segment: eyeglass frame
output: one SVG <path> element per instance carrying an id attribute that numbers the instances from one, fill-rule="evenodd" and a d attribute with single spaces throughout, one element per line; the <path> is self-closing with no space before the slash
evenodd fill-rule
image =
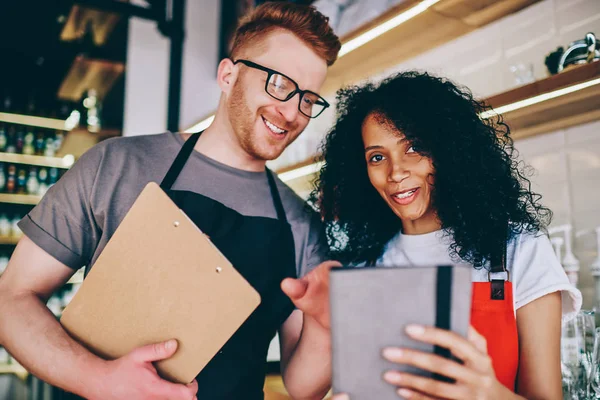
<path id="1" fill-rule="evenodd" d="M 309 90 L 301 90 L 295 81 L 286 75 L 280 72 L 245 59 L 240 59 L 232 61 L 234 65 L 241 63 L 251 68 L 263 71 L 268 73 L 265 85 L 265 91 L 268 95 L 277 100 L 282 102 L 286 102 L 293 98 L 296 94 L 300 94 L 298 105 L 298 109 L 302 115 L 312 119 L 316 118 L 322 114 L 330 105 L 321 95 Z M 288 80 L 295 85 L 295 90 L 288 94 L 287 98 L 282 100 L 269 93 L 268 86 L 272 75 L 276 74 L 288 79 Z M 301 103 L 305 93 L 309 93 L 318 97 L 318 101 L 322 101 L 323 108 L 316 116 L 310 116 L 301 110 Z"/>

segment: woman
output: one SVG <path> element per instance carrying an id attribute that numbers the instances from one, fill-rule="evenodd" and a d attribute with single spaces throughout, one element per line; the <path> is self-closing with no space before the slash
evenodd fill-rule
<path id="1" fill-rule="evenodd" d="M 465 339 L 451 332 L 428 327 L 410 326 L 407 333 L 418 340 L 448 348 L 461 362 L 450 361 L 431 354 L 396 348 L 384 349 L 383 356 L 393 362 L 407 364 L 455 379 L 454 384 L 392 371 L 386 372 L 384 379 L 398 388 L 399 396 L 412 399 L 448 398 L 453 399 L 562 399 L 560 361 L 561 296 L 563 315 L 571 314 L 581 307 L 581 294 L 570 285 L 544 232 L 551 219 L 551 211 L 538 203 L 541 197 L 531 191 L 530 184 L 517 160 L 508 127 L 499 118 L 481 119 L 478 115 L 489 108 L 474 99 L 472 94 L 447 80 L 416 72 L 405 72 L 387 79 L 381 83 L 346 89 L 338 94 L 338 121 L 323 144 L 324 163 L 312 197 L 326 223 L 334 258 L 346 263 L 372 263 L 385 266 L 404 265 L 469 264 L 473 271 L 473 302 L 469 338 Z"/>

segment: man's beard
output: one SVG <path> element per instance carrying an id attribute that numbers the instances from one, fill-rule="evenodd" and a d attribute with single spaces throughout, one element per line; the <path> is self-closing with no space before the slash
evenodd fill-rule
<path id="1" fill-rule="evenodd" d="M 269 144 L 268 139 L 259 138 L 259 134 L 255 130 L 255 116 L 249 108 L 247 104 L 246 97 L 239 80 L 234 85 L 227 104 L 229 118 L 234 132 L 242 149 L 249 155 L 255 159 L 267 161 L 276 159 L 293 140 L 285 143 L 285 145 L 280 144 L 278 145 Z M 286 135 L 293 134 L 289 131 Z M 289 141 L 289 138 L 284 139 Z"/>

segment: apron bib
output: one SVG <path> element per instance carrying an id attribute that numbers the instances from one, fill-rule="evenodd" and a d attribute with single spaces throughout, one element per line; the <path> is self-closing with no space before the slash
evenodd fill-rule
<path id="1" fill-rule="evenodd" d="M 202 400 L 237 399 L 260 400 L 264 398 L 263 389 L 266 371 L 266 357 L 269 345 L 279 328 L 294 310 L 294 305 L 280 289 L 280 283 L 284 278 L 296 276 L 295 250 L 292 230 L 287 220 L 275 181 L 270 170 L 265 171 L 271 191 L 271 200 L 277 213 L 277 219 L 245 216 L 215 200 L 193 192 L 173 190 L 173 185 L 191 154 L 201 133 L 191 136 L 184 144 L 161 184 L 162 188 L 183 211 L 211 240 L 218 249 L 224 254 L 237 270 L 261 294 L 261 304 L 207 365 L 197 377 L 199 388 L 197 397 Z"/>

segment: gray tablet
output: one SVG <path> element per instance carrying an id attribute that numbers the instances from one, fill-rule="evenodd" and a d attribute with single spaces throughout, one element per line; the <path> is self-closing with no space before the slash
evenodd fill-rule
<path id="1" fill-rule="evenodd" d="M 348 393 L 352 400 L 399 400 L 396 388 L 382 380 L 383 373 L 390 369 L 428 375 L 423 371 L 386 361 L 381 355 L 382 349 L 389 346 L 414 348 L 450 357 L 448 350 L 412 340 L 406 335 L 404 328 L 411 323 L 433 326 L 452 330 L 466 337 L 470 319 L 471 297 L 471 269 L 466 267 L 432 266 L 426 267 L 390 267 L 334 268 L 330 274 L 330 296 L 333 363 L 333 389 L 335 393 Z M 435 379 L 445 379 L 436 375 Z"/>

